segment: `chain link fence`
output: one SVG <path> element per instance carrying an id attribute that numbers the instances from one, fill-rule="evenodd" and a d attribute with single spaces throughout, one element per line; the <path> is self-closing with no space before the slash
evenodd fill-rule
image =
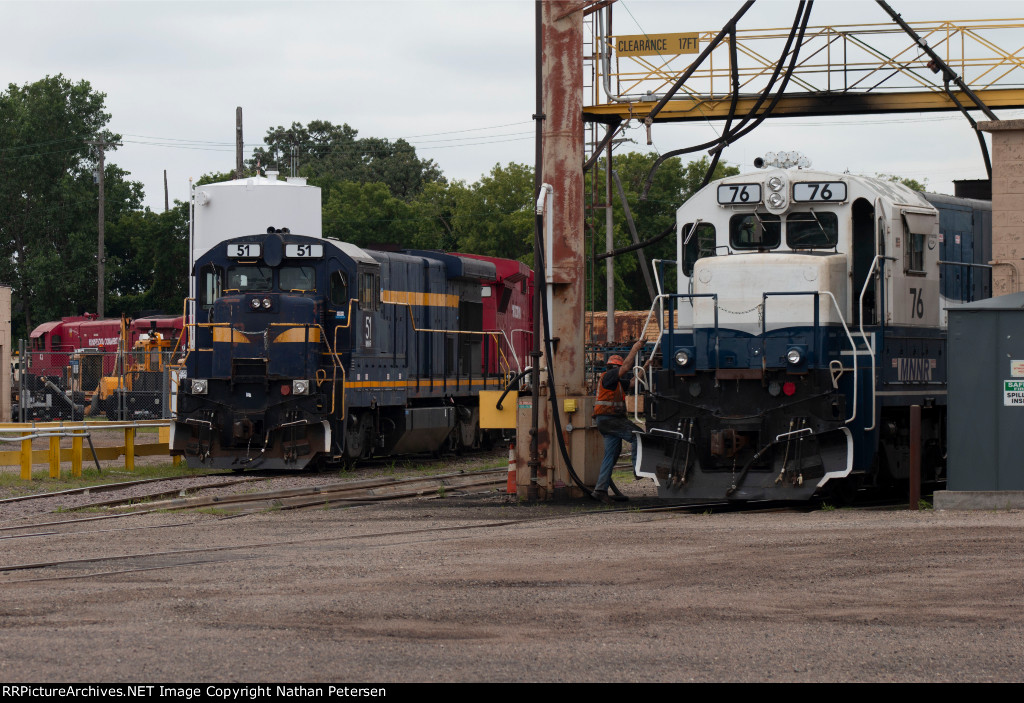
<path id="1" fill-rule="evenodd" d="M 73 352 L 29 351 L 22 339 L 18 364 L 13 371 L 15 378 L 12 384 L 16 397 L 12 399 L 12 422 L 103 419 L 122 421 L 164 419 L 169 417 L 168 407 L 169 375 L 167 369 L 172 353 L 157 350 L 122 352 L 104 352 L 86 349 Z"/>

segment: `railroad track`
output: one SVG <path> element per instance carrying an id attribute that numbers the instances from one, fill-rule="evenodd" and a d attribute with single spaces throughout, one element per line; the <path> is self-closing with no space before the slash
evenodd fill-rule
<path id="1" fill-rule="evenodd" d="M 503 485 L 506 481 L 507 469 L 492 469 L 482 471 L 449 473 L 425 477 L 398 479 L 370 479 L 255 493 L 243 493 L 215 496 L 195 496 L 157 500 L 140 507 L 138 497 L 125 501 L 104 501 L 87 505 L 80 508 L 105 508 L 135 514 L 141 512 L 168 511 L 209 507 L 214 507 L 225 513 L 245 513 L 274 509 L 297 509 L 335 505 L 357 505 L 398 499 L 445 495 L 450 491 L 458 491 L 468 488 L 482 488 Z"/>

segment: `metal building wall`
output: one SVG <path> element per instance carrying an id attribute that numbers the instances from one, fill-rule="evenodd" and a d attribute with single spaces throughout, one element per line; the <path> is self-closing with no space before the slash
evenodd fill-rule
<path id="1" fill-rule="evenodd" d="M 1024 292 L 949 308 L 948 409 L 948 479 L 948 491 L 993 491 L 1024 490 Z"/>

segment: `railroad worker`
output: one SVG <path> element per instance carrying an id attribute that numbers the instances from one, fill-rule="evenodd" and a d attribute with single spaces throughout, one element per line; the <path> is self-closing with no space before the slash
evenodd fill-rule
<path id="1" fill-rule="evenodd" d="M 617 354 L 611 356 L 607 361 L 607 369 L 600 379 L 598 386 L 594 414 L 595 425 L 603 436 L 605 450 L 598 479 L 591 497 L 603 502 L 628 501 L 626 496 L 619 495 L 609 496 L 608 492 L 613 468 L 621 453 L 623 440 L 631 440 L 634 465 L 636 460 L 637 442 L 634 432 L 640 429 L 626 417 L 625 391 L 635 385 L 635 378 L 630 378 L 633 361 L 645 342 L 642 338 L 635 342 L 625 360 Z"/>

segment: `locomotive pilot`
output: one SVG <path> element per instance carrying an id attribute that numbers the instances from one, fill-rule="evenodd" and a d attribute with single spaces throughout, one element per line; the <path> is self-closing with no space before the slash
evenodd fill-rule
<path id="1" fill-rule="evenodd" d="M 626 496 L 618 494 L 610 497 L 608 493 L 613 467 L 620 455 L 623 440 L 631 440 L 633 461 L 636 462 L 637 443 L 636 432 L 641 430 L 627 418 L 625 399 L 626 391 L 635 384 L 635 378 L 630 377 L 634 359 L 646 341 L 642 338 L 635 342 L 625 360 L 617 354 L 611 356 L 607 361 L 607 369 L 599 381 L 594 412 L 595 425 L 603 436 L 605 450 L 598 479 L 591 497 L 603 502 L 628 501 Z"/>

